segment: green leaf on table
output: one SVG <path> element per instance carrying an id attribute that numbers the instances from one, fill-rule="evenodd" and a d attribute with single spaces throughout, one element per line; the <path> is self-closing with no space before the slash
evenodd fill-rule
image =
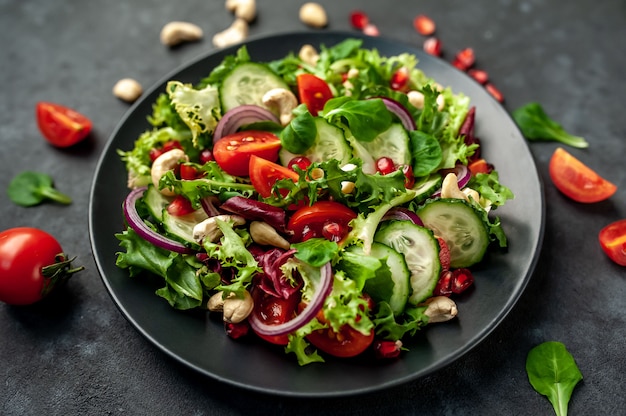
<path id="1" fill-rule="evenodd" d="M 54 187 L 52 178 L 46 174 L 30 171 L 24 171 L 13 178 L 9 185 L 7 192 L 10 199 L 16 204 L 27 207 L 34 206 L 48 200 L 54 201 L 66 205 L 72 202 L 70 197 L 60 192 Z"/>
<path id="2" fill-rule="evenodd" d="M 530 383 L 537 392 L 547 397 L 553 406 L 557 416 L 566 416 L 568 411 L 568 404 L 574 389 L 577 384 L 583 377 L 574 359 L 563 344 L 559 342 L 549 341 L 551 342 L 545 342 L 531 349 L 527 357 L 526 365 L 526 369 Z"/>
<path id="3" fill-rule="evenodd" d="M 529 103 L 512 112 L 512 116 L 525 137 L 529 140 L 538 141 L 556 141 L 577 148 L 586 148 L 590 144 L 582 137 L 572 135 L 565 131 L 562 126 L 550 118 L 539 103 Z"/>

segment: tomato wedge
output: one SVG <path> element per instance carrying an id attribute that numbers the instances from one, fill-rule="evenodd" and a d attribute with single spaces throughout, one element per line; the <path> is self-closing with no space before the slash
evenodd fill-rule
<path id="1" fill-rule="evenodd" d="M 346 206 L 340 203 L 333 201 L 318 201 L 312 205 L 301 208 L 295 212 L 289 220 L 287 228 L 293 232 L 294 236 L 294 241 L 303 241 L 309 238 L 316 237 L 323 237 L 332 241 L 339 241 L 346 236 L 350 229 L 349 225 L 350 221 L 357 217 L 356 213 Z"/>
<path id="2" fill-rule="evenodd" d="M 254 156 L 272 161 L 276 161 L 281 145 L 280 139 L 275 135 L 269 132 L 256 130 L 250 130 L 231 134 L 223 137 L 214 144 L 213 151 L 213 156 L 218 165 L 227 173 L 236 176 L 249 176 L 249 162 L 251 157 Z"/>
<path id="3" fill-rule="evenodd" d="M 280 179 L 290 179 L 295 182 L 297 182 L 299 178 L 299 174 L 292 170 L 257 156 L 253 155 L 250 158 L 248 167 L 250 180 L 256 191 L 264 198 L 271 196 L 274 184 Z"/>
<path id="4" fill-rule="evenodd" d="M 374 333 L 373 329 L 367 336 L 348 325 L 343 325 L 338 333 L 331 328 L 319 329 L 306 336 L 306 339 L 317 348 L 330 355 L 343 358 L 354 357 L 364 352 L 372 343 L 374 339 Z M 321 322 L 325 324 L 326 320 L 321 310 L 316 317 Z"/>
<path id="5" fill-rule="evenodd" d="M 285 323 L 293 318 L 300 296 L 292 296 L 288 299 L 280 298 L 268 294 L 259 290 L 255 290 L 253 294 L 255 306 L 253 312 L 263 323 L 270 325 L 277 325 Z M 288 345 L 288 334 L 271 336 L 261 334 L 254 332 L 261 338 L 270 343 L 280 345 Z"/>
<path id="6" fill-rule="evenodd" d="M 602 248 L 609 258 L 619 265 L 626 266 L 626 219 L 622 219 L 608 225 L 601 230 L 599 234 L 599 240 Z"/>
<path id="7" fill-rule="evenodd" d="M 321 111 L 328 100 L 334 97 L 330 88 L 326 82 L 320 78 L 311 74 L 305 73 L 296 76 L 297 86 L 300 102 L 305 104 L 312 115 L 317 116 L 319 111 Z"/>
<path id="8" fill-rule="evenodd" d="M 549 164 L 549 173 L 552 180 L 557 189 L 570 198 L 578 202 L 585 203 L 593 203 L 605 200 L 612 196 L 616 192 L 617 188 L 614 184 L 603 178 L 590 168 L 577 159 L 565 150 L 561 148 L 557 148 L 553 154 Z"/>
<path id="9" fill-rule="evenodd" d="M 90 119 L 70 108 L 58 104 L 47 102 L 38 102 L 36 105 L 36 118 L 39 129 L 46 140 L 54 146 L 62 148 L 71 146 L 83 140 L 91 131 L 92 127 L 92 123 Z"/>

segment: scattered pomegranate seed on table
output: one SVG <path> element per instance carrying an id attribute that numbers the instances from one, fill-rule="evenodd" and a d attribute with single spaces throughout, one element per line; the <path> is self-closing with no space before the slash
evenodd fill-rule
<path id="1" fill-rule="evenodd" d="M 415 30 L 420 34 L 426 36 L 432 35 L 436 29 L 436 25 L 434 21 L 429 17 L 425 15 L 421 14 L 414 18 L 413 23 Z"/>
<path id="2" fill-rule="evenodd" d="M 355 28 L 360 30 L 364 30 L 369 23 L 369 18 L 364 12 L 356 10 L 350 14 L 350 19 L 351 25 Z"/>
<path id="3" fill-rule="evenodd" d="M 485 84 L 489 81 L 489 77 L 487 72 L 483 70 L 479 69 L 475 69 L 473 68 L 468 70 L 468 74 L 474 79 L 481 84 Z"/>
<path id="4" fill-rule="evenodd" d="M 500 90 L 495 87 L 492 83 L 487 83 L 485 86 L 486 90 L 500 103 L 504 102 L 504 97 Z"/>
<path id="5" fill-rule="evenodd" d="M 369 36 L 379 36 L 380 33 L 378 29 L 374 24 L 370 23 L 366 25 L 363 30 L 363 33 Z"/>
<path id="6" fill-rule="evenodd" d="M 424 41 L 423 48 L 425 52 L 431 55 L 436 56 L 441 56 L 441 42 L 438 38 L 432 37 L 430 37 Z"/>
<path id="7" fill-rule="evenodd" d="M 474 65 L 475 61 L 475 56 L 474 52 L 472 48 L 464 48 L 456 54 L 452 64 L 459 69 L 465 71 L 469 69 Z"/>

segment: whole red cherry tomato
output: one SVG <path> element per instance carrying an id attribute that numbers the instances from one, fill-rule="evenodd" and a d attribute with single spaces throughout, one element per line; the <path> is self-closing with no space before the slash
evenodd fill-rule
<path id="1" fill-rule="evenodd" d="M 34 303 L 46 297 L 54 287 L 66 280 L 74 273 L 80 271 L 84 267 L 71 268 L 71 260 L 66 256 L 57 240 L 49 234 L 39 229 L 26 227 L 17 227 L 0 232 L 0 301 L 14 305 L 25 305 Z"/>
<path id="2" fill-rule="evenodd" d="M 38 102 L 36 106 L 36 115 L 38 126 L 45 139 L 54 146 L 63 148 L 71 146 L 85 139 L 92 129 L 92 123 L 90 119 L 70 108 L 58 104 L 47 102 Z"/>

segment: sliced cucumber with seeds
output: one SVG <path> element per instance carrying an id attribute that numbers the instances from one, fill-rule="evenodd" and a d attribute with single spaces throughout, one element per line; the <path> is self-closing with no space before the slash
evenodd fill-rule
<path id="1" fill-rule="evenodd" d="M 410 272 L 403 256 L 395 250 L 385 244 L 373 242 L 370 255 L 384 263 L 388 266 L 390 274 L 389 279 L 384 279 L 387 281 L 380 281 L 378 277 L 366 281 L 364 291 L 369 294 L 375 302 L 386 301 L 395 315 L 399 315 L 403 312 L 410 293 Z M 364 255 L 363 248 L 356 246 L 351 246 L 348 250 L 354 253 Z M 386 290 L 389 286 L 391 282 L 392 290 Z M 380 290 L 381 286 L 386 289 Z"/>
<path id="2" fill-rule="evenodd" d="M 376 160 L 382 157 L 390 157 L 396 165 L 411 165 L 411 154 L 409 144 L 409 136 L 405 128 L 400 124 L 393 123 L 389 129 L 378 135 L 375 139 L 370 142 L 360 142 L 373 158 Z"/>
<path id="3" fill-rule="evenodd" d="M 151 216 L 156 220 L 162 222 L 163 212 L 171 202 L 174 198 L 169 198 L 160 193 L 153 185 L 149 185 L 143 196 L 143 200 L 146 205 Z"/>
<path id="4" fill-rule="evenodd" d="M 469 267 L 481 261 L 488 247 L 490 241 L 488 228 L 484 223 L 478 209 L 463 199 L 449 198 L 451 199 L 435 199 L 426 202 L 417 212 L 426 227 L 430 228 L 438 236 L 444 239 L 450 250 L 451 262 L 451 268 Z"/>
<path id="5" fill-rule="evenodd" d="M 237 66 L 225 77 L 220 88 L 220 95 L 223 111 L 225 112 L 241 105 L 250 104 L 265 107 L 262 102 L 263 95 L 270 90 L 276 88 L 290 89 L 284 80 L 277 75 L 265 65 L 260 63 L 248 62 Z"/>
<path id="6" fill-rule="evenodd" d="M 432 295 L 434 289 L 439 279 L 441 268 L 439 257 L 440 246 L 437 240 L 429 229 L 417 225 L 409 221 L 390 221 L 382 226 L 380 230 L 374 235 L 374 240 L 390 247 L 402 254 L 410 272 L 410 280 L 411 292 L 408 302 L 413 305 L 417 305 Z"/>
<path id="7" fill-rule="evenodd" d="M 417 183 L 413 186 L 412 190 L 416 192 L 416 196 L 413 200 L 418 203 L 425 200 L 434 194 L 441 186 L 443 180 L 440 174 L 436 173 L 432 174 L 424 180 L 419 183 Z"/>
<path id="8" fill-rule="evenodd" d="M 316 117 L 315 122 L 317 130 L 317 134 L 313 145 L 299 156 L 305 156 L 312 162 L 320 162 L 335 159 L 340 161 L 340 165 L 344 165 L 348 163 L 352 156 L 351 149 L 344 136 L 343 130 L 329 123 L 321 117 Z M 285 167 L 293 157 L 298 156 L 281 147 L 279 155 L 281 163 Z"/>

